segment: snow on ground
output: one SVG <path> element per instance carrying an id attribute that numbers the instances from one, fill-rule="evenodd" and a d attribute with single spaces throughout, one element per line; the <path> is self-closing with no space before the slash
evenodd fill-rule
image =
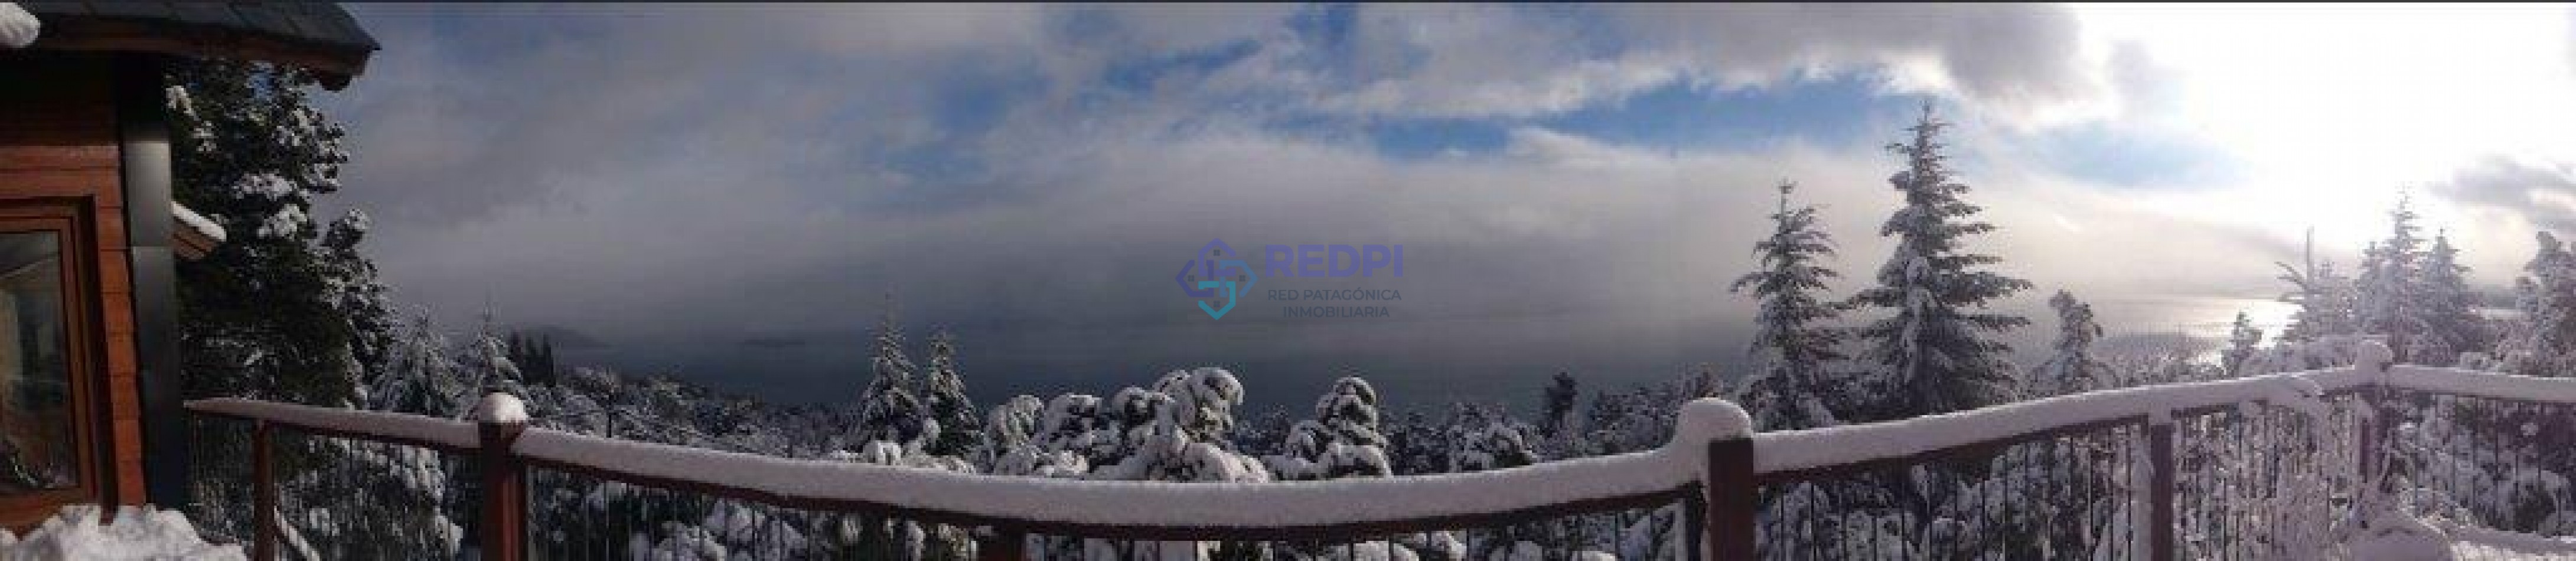
<path id="1" fill-rule="evenodd" d="M 2550 537 L 2485 529 L 2451 524 L 2442 524 L 2443 529 L 2452 541 L 2450 551 L 2453 559 L 2460 561 L 2576 561 L 2576 538 L 2564 537 Z"/>
<path id="2" fill-rule="evenodd" d="M 83 504 L 68 506 L 22 538 L 0 529 L 0 561 L 23 561 L 72 559 L 106 561 L 247 560 L 239 545 L 216 545 L 205 542 L 182 513 L 148 507 L 120 506 L 110 522 L 101 525 L 100 506 Z"/>

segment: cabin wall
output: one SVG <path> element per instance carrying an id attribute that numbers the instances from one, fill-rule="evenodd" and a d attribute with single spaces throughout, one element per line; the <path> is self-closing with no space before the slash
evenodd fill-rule
<path id="1" fill-rule="evenodd" d="M 0 200 L 37 197 L 85 200 L 97 247 L 92 264 L 101 298 L 91 312 L 104 345 L 93 376 L 104 376 L 99 387 L 107 410 L 99 444 L 108 476 L 100 485 L 101 499 L 116 504 L 140 504 L 145 496 L 141 406 L 137 372 L 133 287 L 119 164 L 121 154 L 110 57 L 102 55 L 0 52 L 0 75 L 9 77 L 0 87 Z"/>

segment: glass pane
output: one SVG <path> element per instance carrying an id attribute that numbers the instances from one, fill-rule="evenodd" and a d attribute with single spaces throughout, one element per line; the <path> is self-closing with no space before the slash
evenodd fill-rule
<path id="1" fill-rule="evenodd" d="M 0 233 L 0 494 L 16 494 L 76 486 L 80 475 L 73 389 L 64 322 L 64 300 L 58 236 L 51 232 Z"/>

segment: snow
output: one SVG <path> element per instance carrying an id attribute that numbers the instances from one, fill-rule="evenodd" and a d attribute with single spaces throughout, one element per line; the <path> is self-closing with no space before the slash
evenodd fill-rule
<path id="1" fill-rule="evenodd" d="M 236 398 L 213 398 L 189 401 L 186 406 L 191 411 L 250 419 L 262 419 L 292 425 L 325 428 L 367 436 L 380 436 L 432 443 L 460 449 L 471 449 L 478 445 L 479 436 L 473 424 L 460 421 L 396 413 L 315 407 Z"/>
<path id="2" fill-rule="evenodd" d="M 1804 469 L 1907 456 L 2054 428 L 2133 418 L 2169 417 L 2171 412 L 2257 401 L 2308 411 L 2322 406 L 2313 399 L 2332 388 L 2349 387 L 2369 377 L 2362 367 L 2334 370 L 2266 375 L 2234 379 L 2103 390 L 1888 422 L 1755 434 L 1757 470 L 1766 473 Z"/>
<path id="3" fill-rule="evenodd" d="M 2554 538 L 2528 534 L 2501 531 L 2456 524 L 2438 522 L 2433 525 L 2441 529 L 2450 539 L 2450 551 L 2454 559 L 2483 561 L 2490 560 L 2576 560 L 2576 538 L 2560 537 Z"/>
<path id="4" fill-rule="evenodd" d="M 590 466 L 609 466 L 642 476 L 674 480 L 706 481 L 783 496 L 865 501 L 919 509 L 1014 519 L 1105 525 L 1257 528 L 1380 521 L 1514 510 L 1536 505 L 1665 492 L 1699 479 L 1707 439 L 1745 435 L 1750 422 L 1741 410 L 1721 400 L 1705 399 L 1686 404 L 1675 439 L 1658 450 L 1469 473 L 1288 482 L 1206 482 L 1181 485 L 1143 481 L 1078 480 L 987 475 L 898 466 L 781 458 L 594 437 L 533 427 L 516 443 L 516 451 L 529 457 Z"/>
<path id="5" fill-rule="evenodd" d="M 206 217 L 194 211 L 174 202 L 171 207 L 174 218 L 192 230 L 219 243 L 227 240 L 227 233 L 222 227 Z"/>
<path id="6" fill-rule="evenodd" d="M 475 411 L 475 418 L 481 422 L 492 423 L 526 423 L 529 419 L 524 403 L 516 396 L 503 392 L 491 392 L 484 396 Z"/>
<path id="7" fill-rule="evenodd" d="M 0 48 L 23 48 L 33 43 L 39 36 L 41 25 L 37 19 L 23 8 L 12 2 L 0 2 Z"/>
<path id="8" fill-rule="evenodd" d="M 119 507 L 110 521 L 102 525 L 101 507 L 84 504 L 67 506 L 22 538 L 0 529 L 0 561 L 20 561 L 78 559 L 91 561 L 196 560 L 245 560 L 246 556 L 239 545 L 216 545 L 205 542 L 184 515 L 176 511 L 130 506 Z"/>
<path id="9" fill-rule="evenodd" d="M 2576 403 L 2576 378 L 2542 378 L 2463 369 L 2400 365 L 2390 369 L 2386 382 L 2396 387 L 2427 392 L 2473 396 L 2527 402 Z"/>

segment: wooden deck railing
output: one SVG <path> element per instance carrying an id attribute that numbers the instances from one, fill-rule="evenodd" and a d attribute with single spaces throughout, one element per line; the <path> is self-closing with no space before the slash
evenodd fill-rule
<path id="1" fill-rule="evenodd" d="M 251 544 L 256 558 L 275 559 L 279 537 L 276 475 L 268 451 L 274 430 L 419 447 L 469 459 L 478 475 L 476 548 L 484 559 L 527 559 L 530 470 L 786 509 L 863 515 L 982 530 L 978 554 L 986 559 L 1022 559 L 1029 536 L 1172 542 L 1339 542 L 1450 530 L 1499 527 L 1638 508 L 1679 507 L 1682 559 L 1849 558 L 1920 555 L 1902 542 L 1927 539 L 1827 511 L 1789 511 L 1802 496 L 1830 503 L 1841 489 L 1901 489 L 1940 470 L 2007 480 L 2016 455 L 2083 468 L 1946 499 L 1962 506 L 1947 516 L 2050 534 L 2023 538 L 2050 552 L 2081 548 L 2133 558 L 2230 557 L 2204 541 L 2227 535 L 2285 548 L 2277 526 L 2247 527 L 2239 505 L 2214 497 L 2177 497 L 2281 484 L 2332 485 L 2332 504 L 2355 509 L 2379 488 L 2381 447 L 2397 436 L 2383 405 L 2412 394 L 2576 405 L 2576 380 L 2538 379 L 2469 371 L 2388 365 L 2386 350 L 2373 345 L 2353 367 L 2077 394 L 1894 422 L 1754 434 L 1737 406 L 1714 399 L 1685 405 L 1673 440 L 1659 450 L 1474 473 L 1309 482 L 1202 484 L 1021 478 L 723 452 L 588 436 L 526 425 L 524 420 L 459 421 L 229 399 L 191 401 L 190 410 L 252 423 L 258 522 Z M 2232 440 L 2274 432 L 2331 442 L 2297 454 Z M 2113 504 L 2077 514 L 2104 527 L 2072 527 L 2022 503 Z M 1894 511 L 1936 512 L 1928 491 L 1917 497 L 1875 498 Z M 1854 528 L 1868 530 L 1869 543 L 1853 544 Z M 2290 522 L 2326 524 L 2341 516 Z M 1825 526 L 1844 534 L 1815 536 Z"/>

